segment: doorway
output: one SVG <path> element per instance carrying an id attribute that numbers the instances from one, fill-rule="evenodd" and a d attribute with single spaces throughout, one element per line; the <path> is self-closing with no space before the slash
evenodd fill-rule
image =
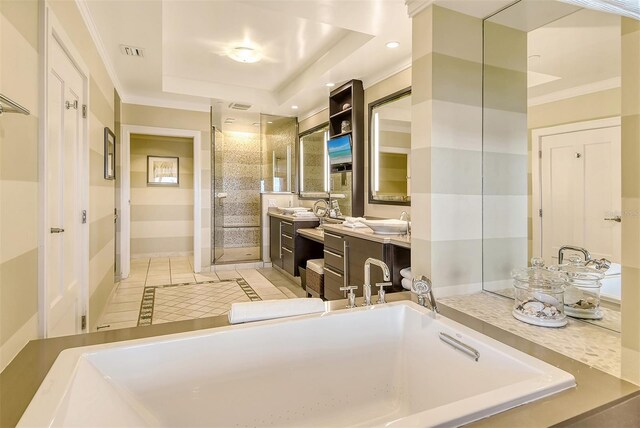
<path id="1" fill-rule="evenodd" d="M 122 269 L 121 278 L 127 278 L 131 270 L 132 242 L 132 191 L 138 183 L 132 183 L 132 170 L 139 172 L 133 179 L 144 183 L 146 189 L 148 166 L 150 161 L 147 157 L 131 158 L 131 141 L 139 136 L 151 136 L 157 140 L 179 139 L 192 141 L 192 177 L 186 177 L 188 190 L 182 193 L 182 198 L 187 191 L 193 200 L 192 217 L 192 224 L 182 223 L 182 227 L 189 227 L 193 232 L 191 236 L 193 255 L 193 270 L 196 274 L 201 271 L 201 201 L 201 131 L 129 125 L 122 125 L 122 148 L 120 152 L 120 159 L 122 167 L 121 201 L 122 199 L 121 216 L 120 264 Z M 176 210 L 175 207 L 166 210 L 160 209 L 161 213 L 156 213 L 153 215 L 166 215 L 171 210 Z M 175 201 L 167 200 L 166 205 L 172 207 Z M 132 166 L 134 160 L 145 165 Z M 180 167 L 178 162 L 178 175 Z M 152 227 L 160 227 L 156 224 Z M 149 248 L 153 248 L 152 242 Z"/>
<path id="2" fill-rule="evenodd" d="M 40 144 L 41 161 L 40 168 L 41 240 L 42 256 L 40 260 L 40 328 L 44 337 L 54 337 L 77 334 L 85 331 L 88 312 L 88 270 L 89 262 L 88 225 L 86 219 L 88 202 L 89 172 L 88 124 L 85 113 L 88 96 L 89 73 L 86 66 L 49 8 L 45 6 L 44 11 L 45 33 L 44 37 L 43 68 L 45 95 L 41 113 L 43 117 Z"/>
<path id="3" fill-rule="evenodd" d="M 539 221 L 534 222 L 534 254 L 539 255 L 549 264 L 557 264 L 557 254 L 560 247 L 567 244 L 587 248 L 594 258 L 605 258 L 615 263 L 621 263 L 621 177 L 619 173 L 621 162 L 621 138 L 619 118 L 587 122 L 537 130 L 533 132 L 534 150 L 538 150 L 537 164 L 533 169 L 533 181 L 534 215 L 537 211 Z"/>

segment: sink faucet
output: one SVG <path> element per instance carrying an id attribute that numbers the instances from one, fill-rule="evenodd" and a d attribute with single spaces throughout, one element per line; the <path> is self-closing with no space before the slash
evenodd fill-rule
<path id="1" fill-rule="evenodd" d="M 567 250 L 573 251 L 580 252 L 584 255 L 584 258 L 585 262 L 589 262 L 591 260 L 591 256 L 589 252 L 589 251 L 584 248 L 580 247 L 566 245 L 561 247 L 560 248 L 558 252 L 558 264 L 562 264 L 563 262 L 564 256 L 564 252 Z"/>
<path id="2" fill-rule="evenodd" d="M 402 211 L 400 218 L 401 221 L 406 221 L 406 235 L 410 237 L 411 236 L 410 221 L 410 216 L 407 211 Z"/>
<path id="3" fill-rule="evenodd" d="M 383 273 L 383 277 L 384 281 L 390 281 L 390 272 L 387 264 L 382 261 L 378 259 L 373 258 L 369 258 L 365 261 L 364 268 L 364 283 L 363 288 L 364 302 L 364 306 L 368 306 L 371 305 L 371 294 L 370 272 L 370 268 L 372 264 L 378 266 L 382 269 Z"/>
<path id="4" fill-rule="evenodd" d="M 433 294 L 432 288 L 432 283 L 430 279 L 423 275 L 417 278 L 412 281 L 412 291 L 418 295 L 418 304 L 424 307 L 427 307 L 426 302 L 427 298 L 429 300 L 429 304 L 431 308 L 434 313 L 439 313 L 439 309 L 435 298 Z"/>

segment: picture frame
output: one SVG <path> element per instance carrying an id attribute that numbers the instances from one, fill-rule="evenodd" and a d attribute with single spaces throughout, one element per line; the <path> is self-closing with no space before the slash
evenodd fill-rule
<path id="1" fill-rule="evenodd" d="M 147 155 L 147 186 L 179 186 L 179 157 L 161 156 Z"/>
<path id="2" fill-rule="evenodd" d="M 115 180 L 116 176 L 115 172 L 116 168 L 116 136 L 108 127 L 104 127 L 104 180 Z"/>

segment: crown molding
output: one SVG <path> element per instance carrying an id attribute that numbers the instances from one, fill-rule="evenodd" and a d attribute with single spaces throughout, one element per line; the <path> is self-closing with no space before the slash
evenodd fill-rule
<path id="1" fill-rule="evenodd" d="M 412 18 L 419 13 L 434 3 L 435 0 L 405 0 L 405 4 L 407 7 L 407 11 L 410 18 Z"/>
<path id="2" fill-rule="evenodd" d="M 121 97 L 122 104 L 139 105 L 153 107 L 173 109 L 203 112 L 210 113 L 210 104 L 202 103 L 197 103 L 185 101 L 181 101 L 161 99 L 151 97 L 137 96 L 130 95 L 125 97 Z"/>
<path id="3" fill-rule="evenodd" d="M 572 98 L 584 95 L 622 87 L 621 86 L 621 77 L 617 77 L 608 79 L 574 87 L 535 97 L 529 99 L 528 106 L 535 106 Z"/>
<path id="4" fill-rule="evenodd" d="M 115 88 L 122 100 L 124 98 L 125 94 L 121 83 L 116 73 L 112 62 L 103 43 L 94 20 L 93 19 L 86 0 L 74 0 L 77 6 L 85 24 L 89 32 L 100 57 Z"/>

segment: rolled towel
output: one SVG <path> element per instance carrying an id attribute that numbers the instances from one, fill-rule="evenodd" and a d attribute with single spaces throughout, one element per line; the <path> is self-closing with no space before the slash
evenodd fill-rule
<path id="1" fill-rule="evenodd" d="M 279 318 L 307 314 L 325 312 L 325 305 L 324 301 L 318 298 L 298 298 L 296 299 L 290 299 L 263 301 L 235 303 L 231 304 L 231 309 L 228 315 L 229 321 L 232 324 Z"/>
<path id="2" fill-rule="evenodd" d="M 407 290 L 411 290 L 412 288 L 412 279 L 407 278 L 403 278 L 401 281 L 401 284 L 403 288 Z"/>
<path id="3" fill-rule="evenodd" d="M 403 278 L 413 279 L 413 276 L 411 271 L 411 267 L 408 267 L 401 270 L 400 273 Z"/>

